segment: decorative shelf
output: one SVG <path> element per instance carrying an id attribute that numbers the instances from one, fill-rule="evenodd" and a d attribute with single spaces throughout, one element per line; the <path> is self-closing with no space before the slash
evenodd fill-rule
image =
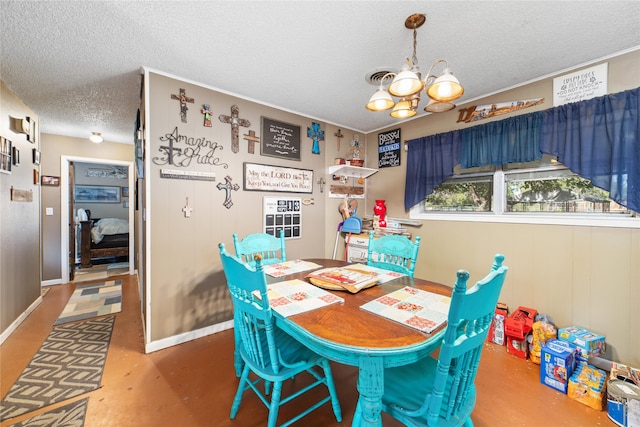
<path id="1" fill-rule="evenodd" d="M 376 169 L 346 165 L 335 165 L 329 167 L 329 174 L 331 175 L 346 176 L 352 178 L 367 178 L 379 171 Z"/>

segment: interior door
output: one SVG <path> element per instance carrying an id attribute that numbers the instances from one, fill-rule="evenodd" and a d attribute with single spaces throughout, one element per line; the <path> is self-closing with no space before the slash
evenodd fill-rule
<path id="1" fill-rule="evenodd" d="M 75 224 L 74 205 L 74 163 L 69 161 L 69 184 L 68 188 L 69 194 L 69 206 L 68 210 L 69 214 L 68 222 L 69 226 L 69 281 L 73 281 L 75 276 L 76 248 Z"/>

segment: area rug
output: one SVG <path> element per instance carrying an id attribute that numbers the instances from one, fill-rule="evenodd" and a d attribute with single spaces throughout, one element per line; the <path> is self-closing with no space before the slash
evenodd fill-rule
<path id="1" fill-rule="evenodd" d="M 58 318 L 54 323 L 56 325 L 120 312 L 122 308 L 122 291 L 121 280 L 112 280 L 104 282 L 78 285 L 67 304 Z"/>
<path id="2" fill-rule="evenodd" d="M 115 319 L 115 316 L 108 316 L 76 323 L 54 327 L 47 338 L 0 404 L 0 421 L 16 417 L 46 406 L 72 398 L 94 390 L 100 387 L 104 366 Z"/>
<path id="3" fill-rule="evenodd" d="M 84 398 L 44 413 L 35 416 L 18 423 L 12 425 L 9 427 L 51 427 L 55 426 L 66 427 L 83 427 L 88 403 L 88 398 Z"/>
<path id="4" fill-rule="evenodd" d="M 109 276 L 106 270 L 105 271 L 91 272 L 76 272 L 74 276 L 73 282 L 82 282 L 92 280 L 105 279 Z"/>
<path id="5" fill-rule="evenodd" d="M 121 263 L 116 263 L 110 264 L 107 266 L 107 270 L 129 268 L 129 263 L 127 262 L 119 262 Z"/>

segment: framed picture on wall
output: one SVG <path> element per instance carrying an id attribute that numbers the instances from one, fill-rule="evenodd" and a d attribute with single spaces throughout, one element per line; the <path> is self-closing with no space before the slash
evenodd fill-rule
<path id="1" fill-rule="evenodd" d="M 9 174 L 11 173 L 12 159 L 12 142 L 4 137 L 0 137 L 0 172 L 4 173 Z"/>
<path id="2" fill-rule="evenodd" d="M 39 165 L 40 163 L 41 155 L 40 151 L 36 148 L 33 148 L 32 151 L 32 161 L 34 165 Z"/>
<path id="3" fill-rule="evenodd" d="M 121 196 L 124 197 L 129 197 L 129 188 L 127 187 L 121 187 Z"/>
<path id="4" fill-rule="evenodd" d="M 15 166 L 19 165 L 20 161 L 20 154 L 18 148 L 15 146 L 13 146 L 12 149 L 12 164 Z"/>
<path id="5" fill-rule="evenodd" d="M 60 182 L 60 177 L 54 176 L 50 176 L 42 175 L 41 178 L 41 185 L 46 186 L 59 186 Z"/>
<path id="6" fill-rule="evenodd" d="M 92 203 L 121 203 L 121 187 L 113 186 L 82 185 L 81 185 L 75 185 L 75 202 Z"/>

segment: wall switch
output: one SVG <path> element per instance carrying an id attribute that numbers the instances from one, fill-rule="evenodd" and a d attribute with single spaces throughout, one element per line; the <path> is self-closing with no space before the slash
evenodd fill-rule
<path id="1" fill-rule="evenodd" d="M 54 214 L 53 208 L 51 207 L 47 207 L 45 211 L 46 215 L 49 216 L 53 216 Z"/>

